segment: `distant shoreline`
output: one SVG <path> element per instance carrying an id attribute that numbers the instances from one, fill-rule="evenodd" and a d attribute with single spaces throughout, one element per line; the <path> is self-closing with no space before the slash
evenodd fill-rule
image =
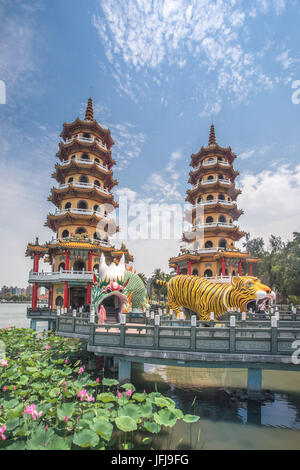
<path id="1" fill-rule="evenodd" d="M 0 304 L 17 304 L 15 303 L 22 304 L 29 304 L 30 306 L 31 302 L 29 301 L 0 301 Z M 47 304 L 41 304 L 40 306 L 45 307 L 43 306 L 47 306 Z"/>

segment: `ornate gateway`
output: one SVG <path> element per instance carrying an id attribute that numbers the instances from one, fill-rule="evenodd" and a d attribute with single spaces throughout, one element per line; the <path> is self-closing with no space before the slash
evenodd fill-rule
<path id="1" fill-rule="evenodd" d="M 119 320 L 120 313 L 127 313 L 137 308 L 144 310 L 146 306 L 146 289 L 143 282 L 136 272 L 132 272 L 132 267 L 127 269 L 125 265 L 125 259 L 123 255 L 118 265 L 112 263 L 109 267 L 106 263 L 103 253 L 100 258 L 99 271 L 99 275 L 94 274 L 94 285 L 92 291 L 92 304 L 96 312 L 103 320 L 109 316 L 113 316 L 115 320 Z"/>

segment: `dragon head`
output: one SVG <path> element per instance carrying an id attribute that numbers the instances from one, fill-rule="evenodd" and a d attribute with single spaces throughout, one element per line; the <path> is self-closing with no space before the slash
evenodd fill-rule
<path id="1" fill-rule="evenodd" d="M 94 283 L 92 291 L 92 304 L 94 307 L 96 312 L 98 313 L 104 300 L 108 299 L 110 297 L 115 296 L 119 298 L 119 314 L 124 313 L 130 310 L 130 294 L 126 288 L 129 280 L 125 281 L 125 271 L 126 273 L 124 254 L 117 266 L 114 262 L 109 267 L 106 263 L 104 255 L 102 254 L 100 259 L 99 270 L 99 275 L 94 274 Z"/>

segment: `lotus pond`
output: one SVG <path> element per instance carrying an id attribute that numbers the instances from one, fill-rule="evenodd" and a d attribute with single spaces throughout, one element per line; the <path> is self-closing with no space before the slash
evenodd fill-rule
<path id="1" fill-rule="evenodd" d="M 116 379 L 103 377 L 103 370 L 97 370 L 93 358 L 86 350 L 86 344 L 78 340 L 59 337 L 49 332 L 39 333 L 33 330 L 13 327 L 0 330 L 0 450 L 71 450 L 91 449 L 95 450 L 116 449 L 153 449 L 153 437 L 169 431 L 179 421 L 188 423 L 191 428 L 199 419 L 197 415 L 185 414 L 178 408 L 173 400 L 156 391 L 147 394 L 145 390 L 137 390 L 132 383 L 120 385 Z"/>

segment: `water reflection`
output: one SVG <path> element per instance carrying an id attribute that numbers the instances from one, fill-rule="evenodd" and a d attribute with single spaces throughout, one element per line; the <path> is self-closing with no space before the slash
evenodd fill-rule
<path id="1" fill-rule="evenodd" d="M 175 428 L 157 441 L 159 448 L 175 449 L 179 448 L 210 449 L 300 449 L 300 377 L 297 372 L 275 371 L 263 371 L 263 388 L 273 391 L 272 399 L 261 403 L 253 401 L 240 400 L 236 390 L 245 391 L 247 380 L 247 371 L 235 369 L 198 369 L 175 367 L 154 366 L 146 365 L 144 373 L 134 372 L 133 381 L 139 387 L 148 391 L 157 390 L 173 399 L 178 407 L 185 413 L 192 413 L 200 416 L 200 421 L 191 426 L 179 421 Z"/>

